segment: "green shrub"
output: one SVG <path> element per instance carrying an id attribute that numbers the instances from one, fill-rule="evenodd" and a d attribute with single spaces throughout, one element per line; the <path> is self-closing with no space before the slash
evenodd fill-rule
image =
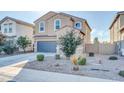
<path id="1" fill-rule="evenodd" d="M 89 55 L 90 57 L 94 57 L 94 53 L 92 52 L 90 52 Z"/>
<path id="2" fill-rule="evenodd" d="M 2 47 L 0 47 L 0 54 L 3 50 Z"/>
<path id="3" fill-rule="evenodd" d="M 115 56 L 111 56 L 110 55 L 109 60 L 117 60 L 119 59 Z"/>
<path id="4" fill-rule="evenodd" d="M 3 51 L 7 54 L 13 54 L 15 50 L 15 47 L 14 46 L 6 45 L 3 47 Z"/>
<path id="5" fill-rule="evenodd" d="M 123 77 L 124 77 L 124 71 L 120 71 L 118 74 Z"/>
<path id="6" fill-rule="evenodd" d="M 68 32 L 64 35 L 63 35 L 60 37 L 58 42 L 61 48 L 60 48 L 63 52 L 66 57 L 69 57 L 73 55 L 74 54 L 75 54 L 76 49 L 78 45 L 82 44 L 83 40 L 80 36 L 77 37 L 74 31 L 66 31 Z"/>
<path id="7" fill-rule="evenodd" d="M 77 62 L 79 66 L 80 65 L 85 65 L 86 63 L 86 58 L 80 57 L 79 57 Z"/>
<path id="8" fill-rule="evenodd" d="M 38 54 L 37 57 L 37 61 L 43 61 L 44 59 L 44 55 L 40 54 Z"/>
<path id="9" fill-rule="evenodd" d="M 55 57 L 55 59 L 60 59 L 60 55 L 58 54 L 56 54 Z"/>
<path id="10" fill-rule="evenodd" d="M 26 52 L 26 48 L 31 44 L 31 40 L 29 40 L 29 38 L 25 36 L 20 36 L 17 40 L 17 45 L 21 48 L 22 48 L 24 52 Z"/>

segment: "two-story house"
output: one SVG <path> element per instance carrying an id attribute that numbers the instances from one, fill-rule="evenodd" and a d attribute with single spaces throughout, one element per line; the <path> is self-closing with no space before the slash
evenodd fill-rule
<path id="1" fill-rule="evenodd" d="M 110 43 L 117 43 L 118 52 L 122 50 L 123 48 L 124 50 L 124 12 L 118 12 L 115 17 L 113 21 L 112 22 L 112 23 L 109 28 L 110 32 Z"/>
<path id="2" fill-rule="evenodd" d="M 12 42 L 10 43 L 16 44 L 16 39 L 17 41 L 18 37 L 23 36 L 27 36 L 32 42 L 32 44 L 27 47 L 26 51 L 32 51 L 33 49 L 33 41 L 34 43 L 33 36 L 33 30 L 34 32 L 33 28 L 33 24 L 28 23 L 21 20 L 16 19 L 11 17 L 7 17 L 3 18 L 0 22 L 0 29 L 2 30 L 0 30 L 2 34 L 6 36 L 6 40 L 8 40 Z M 19 48 L 19 51 L 21 51 L 23 50 Z"/>
<path id="3" fill-rule="evenodd" d="M 69 14 L 63 13 L 59 12 L 61 13 L 53 12 L 48 12 L 48 13 L 42 16 L 38 19 L 35 22 L 34 20 L 35 25 L 34 30 L 34 47 L 35 51 L 40 52 L 57 52 L 57 48 L 59 45 L 57 43 L 58 38 L 62 35 L 65 35 L 62 33 L 66 33 L 66 31 L 74 31 L 78 33 L 83 39 L 84 37 L 84 42 L 82 46 L 81 45 L 80 49 L 81 47 L 83 52 L 83 48 L 84 44 L 89 43 L 91 43 L 91 35 L 90 37 L 91 30 L 90 26 L 88 24 L 86 19 L 80 18 Z"/>
<path id="4" fill-rule="evenodd" d="M 109 28 L 110 30 L 110 42 L 113 43 L 119 41 L 124 40 L 124 12 L 118 12 L 116 16 L 112 22 L 112 23 Z"/>

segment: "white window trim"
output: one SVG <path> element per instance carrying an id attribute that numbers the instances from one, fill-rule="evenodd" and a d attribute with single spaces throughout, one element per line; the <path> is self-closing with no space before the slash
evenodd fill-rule
<path id="1" fill-rule="evenodd" d="M 13 24 L 12 23 L 9 23 L 9 27 L 8 32 L 10 33 L 14 32 L 13 31 Z M 11 32 L 10 31 L 10 27 L 12 29 Z M 11 24 L 11 27 L 10 25 Z"/>
<path id="2" fill-rule="evenodd" d="M 8 30 L 8 24 L 3 24 L 3 33 L 4 33 L 8 33 L 9 31 L 8 32 L 9 28 Z M 5 29 L 7 29 L 7 31 L 5 32 Z"/>
<path id="3" fill-rule="evenodd" d="M 45 32 L 45 21 L 41 21 L 39 24 L 39 31 L 40 33 Z M 43 23 L 44 25 L 44 30 L 42 31 L 40 31 L 40 24 Z"/>
<path id="4" fill-rule="evenodd" d="M 74 28 L 81 29 L 82 29 L 82 22 L 79 21 L 75 22 L 74 27 Z M 77 28 L 76 25 L 78 23 L 80 23 L 80 28 Z"/>
<path id="5" fill-rule="evenodd" d="M 54 22 L 54 31 L 59 30 L 57 29 L 56 28 L 56 21 L 59 20 L 60 22 L 60 29 L 61 27 L 61 19 L 55 19 Z"/>

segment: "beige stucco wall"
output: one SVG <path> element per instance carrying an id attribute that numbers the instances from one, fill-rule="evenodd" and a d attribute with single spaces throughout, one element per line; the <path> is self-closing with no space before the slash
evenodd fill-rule
<path id="1" fill-rule="evenodd" d="M 34 34 L 35 36 L 40 35 L 42 36 L 38 37 L 34 37 L 35 45 L 35 52 L 37 49 L 36 50 L 37 46 L 37 41 L 57 41 L 58 37 L 62 34 L 64 34 L 62 33 L 71 30 L 69 29 L 74 29 L 73 26 L 74 28 L 74 23 L 76 22 L 80 22 L 82 23 L 82 27 L 81 31 L 85 33 L 85 36 L 83 36 L 84 40 L 84 43 L 91 43 L 91 39 L 90 41 L 91 37 L 90 34 L 91 30 L 90 29 L 86 23 L 85 20 L 84 20 L 77 18 L 73 17 L 75 18 L 72 19 L 76 21 L 72 21 L 71 17 L 67 16 L 66 16 L 62 14 L 51 12 L 48 13 L 40 18 L 38 20 L 34 22 L 35 24 L 34 30 L 35 32 Z M 61 19 L 61 29 L 60 29 L 57 31 L 54 30 L 54 21 L 57 19 Z M 41 22 L 44 21 L 45 23 L 45 32 L 39 32 L 39 26 L 40 22 Z M 50 36 L 55 36 L 54 38 L 48 37 Z M 79 32 L 78 30 L 77 32 Z M 65 27 L 66 26 L 68 27 Z M 47 37 L 44 37 L 45 36 Z"/>
<path id="2" fill-rule="evenodd" d="M 66 25 L 73 27 L 74 26 L 74 22 L 70 19 L 70 17 L 58 14 L 52 13 L 51 12 L 47 14 L 47 15 L 43 16 L 43 18 L 41 17 L 37 22 L 36 20 L 35 25 L 34 32 L 35 30 L 35 35 L 56 35 L 56 31 L 54 29 L 54 20 L 59 19 L 61 19 L 61 27 L 68 26 Z M 85 22 L 86 21 L 83 21 L 77 18 L 74 18 L 75 22 L 79 21 L 82 22 L 82 29 L 81 30 L 85 33 L 86 33 L 85 37 L 85 41 L 84 42 L 88 43 L 92 43 L 91 42 L 90 38 L 91 40 L 90 33 L 91 31 L 90 30 Z M 39 32 L 39 24 L 41 21 L 45 21 L 45 32 Z M 48 17 L 46 18 L 45 16 L 46 16 Z M 56 16 L 53 16 L 54 15 Z M 51 16 L 53 17 L 50 17 Z"/>
<path id="3" fill-rule="evenodd" d="M 114 23 L 110 30 L 110 42 L 112 43 L 116 42 L 120 40 L 120 18 L 121 17 L 117 18 L 116 22 Z"/>
<path id="4" fill-rule="evenodd" d="M 7 36 L 16 36 L 16 22 L 13 21 L 9 19 L 5 20 L 1 25 L 1 30 L 2 34 L 6 35 Z M 13 27 L 12 32 L 13 33 L 4 33 L 4 24 L 10 24 L 8 23 L 12 23 L 12 29 Z"/>
<path id="5" fill-rule="evenodd" d="M 54 20 L 57 19 L 61 19 L 61 27 L 63 27 L 67 25 L 69 26 L 73 26 L 74 24 L 70 18 L 70 17 L 55 13 L 51 12 L 48 13 L 42 17 L 37 21 L 35 23 L 35 34 L 39 34 L 46 35 L 50 34 L 51 35 L 55 35 L 54 26 Z M 45 21 L 45 32 L 41 32 L 43 33 L 39 32 L 39 24 L 41 21 Z M 83 22 L 83 21 L 77 18 L 72 18 L 76 21 Z M 84 28 L 84 24 L 82 22 L 82 28 Z M 85 29 L 81 29 L 81 30 L 85 32 Z"/>
<path id="6" fill-rule="evenodd" d="M 83 25 L 85 32 L 84 42 L 87 44 L 91 43 L 91 31 L 89 27 L 87 26 L 86 22 L 83 22 Z"/>
<path id="7" fill-rule="evenodd" d="M 124 40 L 124 29 L 121 33 L 121 40 Z"/>
<path id="8" fill-rule="evenodd" d="M 16 37 L 17 35 L 16 39 L 21 36 L 27 36 L 29 39 L 29 41 L 30 39 L 32 43 L 31 46 L 30 46 L 26 49 L 27 51 L 32 50 L 33 50 L 34 39 L 33 38 L 33 27 L 28 26 L 20 24 L 16 24 Z"/>
<path id="9" fill-rule="evenodd" d="M 124 15 L 120 15 L 120 28 L 123 27 L 124 27 Z M 124 31 L 123 29 L 120 33 L 120 40 L 124 40 Z"/>
<path id="10" fill-rule="evenodd" d="M 57 15 L 53 17 L 48 20 L 44 19 L 40 19 L 40 21 L 36 22 L 35 25 L 35 34 L 48 35 L 56 35 L 56 31 L 54 29 L 54 20 L 57 19 L 61 19 L 61 27 L 62 27 L 66 25 L 71 25 L 72 27 L 72 22 L 71 22 L 69 17 L 61 16 L 62 15 Z M 45 21 L 45 32 L 39 32 L 39 24 L 41 21 Z"/>
<path id="11" fill-rule="evenodd" d="M 99 44 L 86 44 L 85 49 L 85 53 L 89 53 L 92 52 L 96 54 L 109 54 L 107 55 L 115 54 L 116 49 L 116 45 L 114 43 L 112 44 L 108 43 L 104 44 L 105 43 L 101 43 Z"/>
<path id="12" fill-rule="evenodd" d="M 114 41 L 114 35 L 113 26 L 110 30 L 110 42 L 113 43 Z"/>
<path id="13" fill-rule="evenodd" d="M 122 14 L 118 17 L 120 17 L 120 27 L 124 26 L 124 14 Z"/>

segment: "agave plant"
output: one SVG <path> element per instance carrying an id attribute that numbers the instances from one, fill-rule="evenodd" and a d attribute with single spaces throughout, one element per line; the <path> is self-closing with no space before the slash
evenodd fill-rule
<path id="1" fill-rule="evenodd" d="M 79 69 L 79 67 L 77 63 L 78 59 L 78 57 L 74 55 L 73 56 L 72 55 L 70 59 L 73 65 L 74 65 L 73 68 L 74 71 L 78 71 Z"/>
<path id="2" fill-rule="evenodd" d="M 74 55 L 72 57 L 71 55 L 71 59 L 70 57 L 72 64 L 77 65 L 77 63 L 78 57 Z"/>

